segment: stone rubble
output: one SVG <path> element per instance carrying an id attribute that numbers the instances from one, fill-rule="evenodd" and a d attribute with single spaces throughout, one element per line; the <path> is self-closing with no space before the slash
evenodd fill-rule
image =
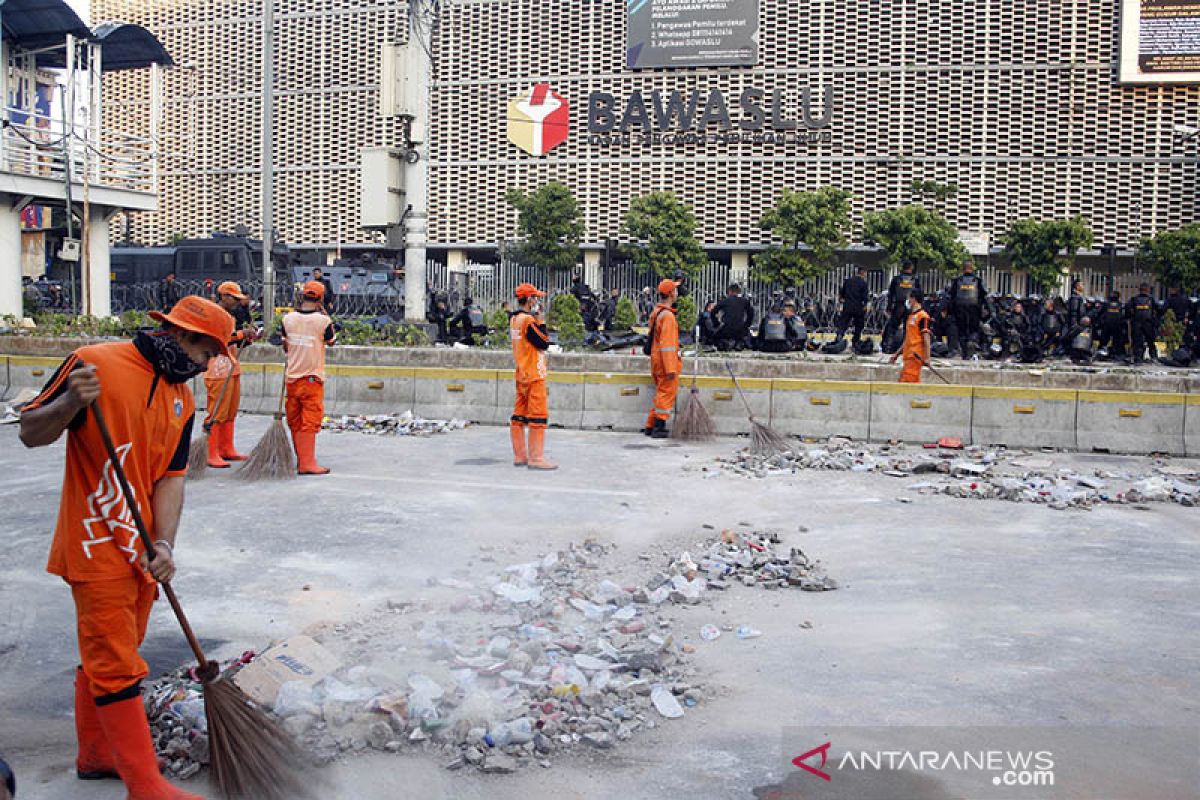
<path id="1" fill-rule="evenodd" d="M 1135 473 L 1098 469 L 1082 472 L 1067 468 L 1056 468 L 1052 459 L 999 447 L 970 446 L 963 449 L 914 447 L 900 444 L 865 444 L 834 436 L 820 446 L 800 445 L 790 452 L 767 456 L 755 456 L 745 449 L 732 456 L 717 458 L 717 469 L 704 468 L 706 476 L 723 473 L 756 479 L 792 475 L 808 470 L 828 470 L 878 473 L 895 478 L 922 478 L 906 484 L 904 489 L 921 494 L 943 494 L 955 497 L 1041 503 L 1055 509 L 1089 509 L 1101 504 L 1142 504 L 1152 502 L 1174 502 L 1190 508 L 1200 502 L 1200 469 L 1174 464 L 1164 457 L 1156 457 L 1150 471 Z M 911 498 L 900 496 L 899 502 L 911 502 Z"/>
<path id="2" fill-rule="evenodd" d="M 345 415 L 338 417 L 326 417 L 322 426 L 323 430 L 337 433 L 354 432 L 376 435 L 426 437 L 465 429 L 470 423 L 460 419 L 442 420 L 428 420 L 415 415 L 410 409 L 402 414 L 356 415 Z"/>
<path id="3" fill-rule="evenodd" d="M 778 533 L 723 531 L 680 553 L 641 554 L 640 561 L 656 567 L 645 580 L 625 582 L 603 576 L 604 562 L 617 548 L 590 540 L 472 581 L 455 577 L 430 578 L 426 596 L 454 595 L 451 600 L 390 601 L 373 616 L 327 629 L 324 645 L 344 644 L 343 667 L 311 688 L 297 681 L 282 684 L 272 710 L 319 763 L 370 749 L 387 752 L 418 749 L 434 753 L 448 770 L 470 768 L 504 775 L 531 764 L 550 766 L 549 757 L 579 750 L 596 754 L 611 750 L 644 731 L 680 718 L 721 691 L 704 683 L 691 657 L 697 646 L 680 642 L 696 633 L 677 631 L 671 612 L 721 601 L 733 582 L 770 589 L 831 590 L 838 587 L 819 564 L 797 548 L 785 549 Z M 152 683 L 145 696 L 157 746 L 171 776 L 186 777 L 207 763 L 207 739 L 200 686 L 182 668 Z"/>

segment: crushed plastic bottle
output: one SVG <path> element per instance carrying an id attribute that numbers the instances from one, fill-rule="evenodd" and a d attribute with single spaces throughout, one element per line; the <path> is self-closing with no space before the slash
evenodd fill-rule
<path id="1" fill-rule="evenodd" d="M 659 714 L 668 719 L 674 719 L 683 717 L 685 712 L 669 689 L 662 684 L 655 684 L 651 691 L 651 700 Z"/>
<path id="2" fill-rule="evenodd" d="M 721 636 L 721 631 L 717 626 L 710 624 L 706 624 L 701 628 L 700 633 L 701 638 L 706 641 L 713 641 Z"/>
<path id="3" fill-rule="evenodd" d="M 740 625 L 736 630 L 736 636 L 741 639 L 746 639 L 757 638 L 762 635 L 762 631 L 756 629 L 748 625 Z"/>

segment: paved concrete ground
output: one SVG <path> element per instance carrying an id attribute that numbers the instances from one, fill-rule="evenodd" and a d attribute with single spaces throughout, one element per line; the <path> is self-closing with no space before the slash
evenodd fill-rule
<path id="1" fill-rule="evenodd" d="M 718 697 L 606 754 L 554 759 L 554 767 L 498 777 L 440 769 L 440 757 L 371 755 L 334 768 L 337 798 L 749 798 L 753 789 L 787 778 L 794 743 L 784 744 L 785 726 L 895 725 L 1200 725 L 1200 531 L 1195 510 L 1162 503 L 1145 512 L 1122 506 L 1072 513 L 1025 505 L 928 497 L 897 504 L 903 482 L 875 474 L 819 473 L 755 482 L 729 476 L 703 480 L 687 469 L 735 448 L 734 439 L 703 446 L 652 446 L 639 435 L 551 431 L 549 450 L 565 467 L 555 474 L 531 474 L 508 466 L 507 430 L 478 428 L 430 439 L 376 438 L 355 434 L 321 435 L 319 451 L 334 475 L 263 486 L 242 485 L 227 472 L 191 484 L 178 551 L 178 590 L 196 628 L 217 656 L 229 656 L 323 621 L 351 620 L 393 598 L 420 598 L 428 576 L 445 576 L 479 558 L 481 543 L 501 547 L 500 566 L 591 536 L 620 544 L 613 571 L 643 575 L 636 555 L 647 548 L 684 549 L 703 537 L 702 523 L 725 527 L 744 522 L 785 532 L 785 541 L 822 560 L 844 588 L 821 595 L 735 587 L 713 604 L 673 611 L 676 633 L 699 647 L 695 662 Z M 81 786 L 72 776 L 71 670 L 76 661 L 71 602 L 64 585 L 42 571 L 57 503 L 63 446 L 26 452 L 14 426 L 0 427 L 0 526 L 9 544 L 0 589 L 0 750 L 19 771 L 22 799 L 123 798 L 119 785 Z M 165 606 L 156 610 L 145 650 L 155 670 L 185 663 L 190 657 Z M 708 621 L 751 624 L 764 631 L 760 639 L 700 642 L 697 629 Z M 921 780 L 910 791 L 923 800 L 957 796 L 954 785 Z M 242 422 L 238 440 L 249 447 L 265 430 L 267 419 Z M 1063 455 L 1062 464 L 1126 463 L 1135 459 Z M 1127 779 L 1146 780 L 1139 755 L 1128 760 Z M 1174 757 L 1196 756 L 1186 741 Z"/>

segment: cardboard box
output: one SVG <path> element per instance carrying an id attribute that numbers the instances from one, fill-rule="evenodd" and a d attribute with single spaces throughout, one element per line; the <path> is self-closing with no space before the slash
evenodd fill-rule
<path id="1" fill-rule="evenodd" d="M 336 657 L 310 637 L 300 635 L 288 639 L 258 655 L 254 660 L 237 672 L 233 679 L 235 684 L 255 702 L 268 708 L 273 707 L 281 686 L 286 682 L 299 681 L 310 687 L 339 668 L 341 664 Z"/>

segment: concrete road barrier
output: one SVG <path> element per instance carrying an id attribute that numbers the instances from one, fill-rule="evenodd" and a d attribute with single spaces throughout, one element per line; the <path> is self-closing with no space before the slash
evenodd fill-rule
<path id="1" fill-rule="evenodd" d="M 824 438 L 835 435 L 846 436 L 856 439 L 868 439 L 871 415 L 871 384 L 849 381 L 830 381 L 781 379 L 771 381 L 771 405 L 770 424 L 781 432 L 806 437 Z"/>
<path id="2" fill-rule="evenodd" d="M 576 429 L 581 428 L 584 409 L 585 382 L 583 373 L 549 373 L 547 382 L 549 426 Z M 497 424 L 507 425 L 510 420 L 515 401 L 515 374 L 511 371 L 498 371 Z"/>
<path id="3" fill-rule="evenodd" d="M 58 358 L 19 356 L 9 356 L 8 361 L 7 379 L 8 385 L 7 390 L 9 395 L 14 395 L 26 389 L 41 390 L 49 380 L 64 359 Z"/>
<path id="4" fill-rule="evenodd" d="M 414 413 L 428 419 L 462 419 L 477 423 L 494 424 L 507 423 L 511 415 L 511 404 L 506 408 L 501 409 L 498 393 L 498 383 L 501 377 L 509 378 L 511 374 L 485 369 L 475 370 L 457 369 L 415 368 L 414 372 L 415 386 L 413 405 Z"/>
<path id="5" fill-rule="evenodd" d="M 1157 393 L 1110 391 L 1080 391 L 1077 414 L 1077 441 L 1080 450 L 1104 450 L 1109 452 L 1138 453 L 1162 452 L 1172 454 L 1184 454 L 1184 427 L 1187 395 L 1175 393 Z"/>
<path id="6" fill-rule="evenodd" d="M 0 357 L 0 399 L 7 399 L 9 396 L 9 358 L 6 354 Z"/>
<path id="7" fill-rule="evenodd" d="M 1185 454 L 1190 457 L 1200 457 L 1200 395 L 1187 395 L 1185 407 L 1184 441 Z"/>
<path id="8" fill-rule="evenodd" d="M 999 387 L 973 387 L 972 443 L 988 445 L 1002 444 L 1012 447 L 1036 447 L 1076 448 L 1076 408 L 1078 395 L 1076 391 L 1064 389 L 1003 388 Z"/>
<path id="9" fill-rule="evenodd" d="M 971 442 L 972 387 L 963 386 L 928 384 L 871 383 L 870 438 L 878 440 L 895 439 L 910 442 L 923 442 L 934 441 L 941 437 L 959 437 L 965 444 Z"/>
<path id="10" fill-rule="evenodd" d="M 635 431 L 643 428 L 654 398 L 654 384 L 649 375 L 639 374 L 586 373 L 584 392 L 586 403 L 582 416 L 581 427 L 585 429 L 608 429 L 624 431 Z"/>
<path id="11" fill-rule="evenodd" d="M 719 377 L 699 377 L 696 381 L 702 403 L 712 417 L 720 435 L 747 434 L 750 429 L 747 412 L 732 379 Z M 739 377 L 738 381 L 754 416 L 759 422 L 770 424 L 772 405 L 772 381 L 768 379 Z M 692 380 L 690 376 L 680 384 L 677 400 L 677 410 L 681 410 L 690 392 Z"/>
<path id="12" fill-rule="evenodd" d="M 327 368 L 326 391 L 326 415 L 387 414 L 399 414 L 414 408 L 416 382 L 414 369 L 391 367 L 334 366 Z"/>

